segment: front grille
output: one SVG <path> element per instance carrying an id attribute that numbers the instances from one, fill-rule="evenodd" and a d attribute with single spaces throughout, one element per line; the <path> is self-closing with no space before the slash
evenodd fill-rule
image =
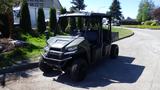
<path id="1" fill-rule="evenodd" d="M 50 50 L 57 51 L 61 51 L 61 49 L 57 48 L 50 48 Z"/>
<path id="2" fill-rule="evenodd" d="M 58 55 L 55 55 L 51 53 L 48 53 L 47 56 L 49 58 L 57 59 L 61 59 L 62 58 Z"/>

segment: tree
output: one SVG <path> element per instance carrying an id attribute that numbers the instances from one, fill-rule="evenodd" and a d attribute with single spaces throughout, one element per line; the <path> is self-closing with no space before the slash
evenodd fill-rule
<path id="1" fill-rule="evenodd" d="M 38 11 L 38 16 L 37 23 L 37 27 L 40 34 L 41 32 L 41 34 L 45 32 L 46 28 L 45 20 L 45 16 L 44 13 L 43 8 L 39 8 Z"/>
<path id="2" fill-rule="evenodd" d="M 53 31 L 55 36 L 57 32 L 57 23 L 56 10 L 55 8 L 50 8 L 50 16 L 49 20 L 50 18 L 49 23 L 50 31 Z"/>
<path id="3" fill-rule="evenodd" d="M 7 38 L 12 36 L 13 30 L 13 22 L 14 24 L 13 15 L 13 11 L 12 7 L 14 2 L 13 0 L 0 0 L 0 14 L 4 14 L 2 16 L 4 15 L 4 18 L 2 19 L 7 18 L 4 20 L 7 20 L 3 22 L 6 23 L 3 25 L 7 28 L 3 29 L 6 30 L 4 32 L 6 33 L 2 33 L 6 35 L 3 35 Z"/>
<path id="4" fill-rule="evenodd" d="M 153 10 L 154 10 L 155 5 L 154 4 L 152 0 L 141 0 L 140 5 L 139 3 L 139 8 L 138 12 L 137 19 L 139 22 L 143 22 L 149 20 L 153 19 L 152 18 L 152 14 L 151 16 Z"/>
<path id="5" fill-rule="evenodd" d="M 158 8 L 157 8 L 153 11 L 153 15 L 154 19 L 158 20 L 159 22 L 160 20 L 160 7 Z"/>
<path id="6" fill-rule="evenodd" d="M 7 19 L 7 18 L 6 14 L 0 14 L 0 23 L 1 21 L 0 26 L 0 31 L 2 35 L 0 36 L 7 38 L 11 35 L 10 34 L 9 27 L 8 28 L 9 24 L 8 22 L 9 22 Z"/>
<path id="7" fill-rule="evenodd" d="M 122 14 L 120 13 L 123 13 L 119 10 L 121 10 L 120 2 L 117 0 L 113 0 L 112 5 L 110 7 L 110 14 L 112 15 L 113 19 L 121 20 Z"/>
<path id="8" fill-rule="evenodd" d="M 25 33 L 31 33 L 32 28 L 31 27 L 31 23 L 30 14 L 27 1 L 25 0 L 23 0 L 20 12 L 20 25 L 22 29 L 23 29 Z"/>
<path id="9" fill-rule="evenodd" d="M 80 10 L 78 11 L 83 10 L 84 10 L 86 6 L 84 3 L 84 0 L 73 0 L 70 2 L 74 5 L 71 7 L 75 10 Z"/>
<path id="10" fill-rule="evenodd" d="M 60 23 L 60 27 L 61 25 L 62 32 L 64 32 L 66 27 L 67 27 L 68 23 L 67 18 L 61 18 Z M 61 8 L 60 13 L 63 14 L 67 13 L 67 12 L 66 8 Z"/>

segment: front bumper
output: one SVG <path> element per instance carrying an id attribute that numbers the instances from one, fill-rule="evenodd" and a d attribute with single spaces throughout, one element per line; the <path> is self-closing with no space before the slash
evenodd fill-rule
<path id="1" fill-rule="evenodd" d="M 70 57 L 62 59 L 55 59 L 46 57 L 46 55 L 42 54 L 41 54 L 43 58 L 48 60 L 60 62 L 70 60 L 68 59 L 72 59 L 72 57 Z"/>
<path id="2" fill-rule="evenodd" d="M 45 54 L 43 54 L 41 53 L 42 56 L 44 61 L 45 61 L 45 64 L 46 62 L 49 66 L 54 67 L 58 69 L 62 69 L 66 64 L 68 61 L 72 59 L 72 54 L 73 56 L 74 52 L 70 52 L 68 53 L 64 53 L 61 57 L 53 56 L 49 57 L 47 53 Z"/>

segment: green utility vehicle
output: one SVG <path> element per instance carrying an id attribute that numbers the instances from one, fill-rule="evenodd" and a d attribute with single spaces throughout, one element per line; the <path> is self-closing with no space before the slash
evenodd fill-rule
<path id="1" fill-rule="evenodd" d="M 112 44 L 111 22 L 111 18 L 109 15 L 98 13 L 73 13 L 69 14 L 66 14 L 60 15 L 59 20 L 60 23 L 61 19 L 67 18 L 67 20 L 73 20 L 77 21 L 79 19 L 83 22 L 81 26 L 81 27 L 70 28 L 70 34 L 62 36 L 57 35 L 53 37 L 50 37 L 47 41 L 47 45 L 44 49 L 44 53 L 42 53 L 42 56 L 39 65 L 40 70 L 41 70 L 45 73 L 51 72 L 57 70 L 68 72 L 71 79 L 75 81 L 82 81 L 85 77 L 87 74 L 88 67 L 97 62 L 100 62 L 100 59 L 107 56 L 113 58 L 117 58 L 118 56 L 119 50 L 118 45 L 114 44 Z M 106 25 L 104 26 L 108 28 L 109 29 L 103 29 L 103 20 L 108 21 L 107 27 Z M 72 27 L 72 26 L 73 25 L 69 26 Z"/>

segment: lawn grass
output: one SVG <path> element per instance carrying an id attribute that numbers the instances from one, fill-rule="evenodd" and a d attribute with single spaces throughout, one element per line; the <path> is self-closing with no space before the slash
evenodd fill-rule
<path id="1" fill-rule="evenodd" d="M 118 28 L 112 27 L 112 32 L 118 32 L 119 34 L 119 39 L 122 38 L 123 38 L 132 34 L 133 34 L 133 31 L 129 30 L 130 29 Z"/>
<path id="2" fill-rule="evenodd" d="M 125 27 L 130 28 L 134 28 L 147 29 L 156 29 L 154 30 L 160 29 L 160 24 L 159 26 L 155 26 L 145 25 L 122 25 Z"/>
<path id="3" fill-rule="evenodd" d="M 29 44 L 27 46 L 16 48 L 13 50 L 8 52 L 2 53 L 0 55 L 0 68 L 2 68 L 6 66 L 11 66 L 15 64 L 19 61 L 26 60 L 29 62 L 31 61 L 35 61 L 39 60 L 36 58 L 39 57 L 41 52 L 41 51 L 46 44 L 45 41 L 45 37 L 46 36 L 42 35 L 38 37 L 34 37 L 28 34 L 23 34 L 22 36 L 24 40 L 25 37 L 25 41 Z"/>
<path id="4" fill-rule="evenodd" d="M 41 49 L 43 49 L 43 48 L 46 44 L 46 43 L 45 39 L 46 41 L 45 36 L 46 35 L 42 35 L 38 37 L 33 37 L 30 35 L 25 35 L 26 38 L 26 42 L 30 44 L 31 45 L 26 48 L 23 48 L 23 51 L 24 49 L 26 53 L 26 57 L 31 58 L 39 56 L 40 54 Z"/>

